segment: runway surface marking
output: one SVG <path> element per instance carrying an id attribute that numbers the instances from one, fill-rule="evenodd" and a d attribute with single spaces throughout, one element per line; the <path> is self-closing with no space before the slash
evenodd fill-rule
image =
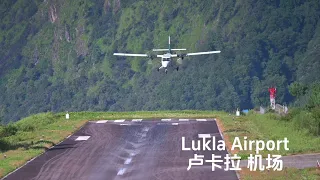
<path id="1" fill-rule="evenodd" d="M 198 137 L 201 138 L 210 138 L 212 136 L 209 134 L 198 134 Z"/>
<path id="2" fill-rule="evenodd" d="M 85 141 L 89 139 L 91 137 L 89 136 L 80 136 L 76 138 L 75 141 Z"/>
<path id="3" fill-rule="evenodd" d="M 132 158 L 130 158 L 126 159 L 127 160 L 123 163 L 126 164 L 130 164 L 132 160 Z"/>
<path id="4" fill-rule="evenodd" d="M 88 179 L 103 180 L 107 179 L 114 180 L 130 179 L 131 180 L 195 180 L 222 179 L 234 180 L 238 179 L 235 171 L 224 171 L 225 163 L 216 163 L 222 167 L 222 169 L 211 170 L 212 164 L 204 161 L 210 159 L 212 154 L 224 157 L 228 151 L 218 151 L 214 150 L 210 151 L 194 151 L 192 150 L 182 151 L 181 146 L 181 138 L 186 137 L 186 148 L 192 148 L 190 140 L 199 140 L 199 138 L 215 137 L 217 141 L 222 139 L 218 128 L 214 119 L 206 119 L 206 122 L 199 122 L 193 119 L 187 122 L 181 122 L 177 119 L 173 119 L 169 122 L 164 122 L 159 119 L 150 119 L 150 121 L 134 122 L 130 120 L 125 121 L 131 126 L 123 126 L 110 120 L 106 123 L 89 122 L 69 138 L 46 151 L 45 153 L 29 161 L 28 163 L 7 176 L 2 180 L 50 180 L 71 179 L 84 180 Z M 320 159 L 320 154 L 314 154 L 310 155 L 301 155 L 282 157 L 284 167 L 292 167 L 299 168 L 314 167 L 317 159 Z M 187 172 L 189 158 L 194 158 L 194 154 L 203 155 L 203 165 L 194 166 Z M 246 167 L 247 162 L 243 160 L 239 163 L 241 167 Z M 75 139 L 87 139 L 83 137 L 90 137 L 88 141 Z M 179 123 L 179 126 L 173 126 L 173 123 Z"/>
<path id="5" fill-rule="evenodd" d="M 207 121 L 207 119 L 196 119 L 196 121 Z"/>
<path id="6" fill-rule="evenodd" d="M 125 173 L 126 169 L 127 168 L 122 168 L 118 171 L 117 175 L 123 175 Z"/>
<path id="7" fill-rule="evenodd" d="M 114 122 L 124 122 L 125 120 L 126 119 L 122 119 L 118 120 L 114 120 Z"/>
<path id="8" fill-rule="evenodd" d="M 120 119 L 118 120 L 107 120 L 91 121 L 88 122 L 94 122 L 98 124 L 104 124 L 109 122 L 110 123 L 116 123 L 128 121 L 129 122 L 141 122 L 145 119 L 134 119 L 130 120 Z M 208 119 L 210 120 L 206 119 L 161 119 L 162 122 L 175 121 L 183 122 L 194 121 L 211 121 L 216 119 Z"/>
<path id="9" fill-rule="evenodd" d="M 107 120 L 100 120 L 95 123 L 105 123 L 109 121 Z"/>
<path id="10" fill-rule="evenodd" d="M 222 179 L 237 180 L 237 174 L 233 171 L 224 171 L 224 163 L 215 163 L 223 167 L 212 172 L 212 163 L 204 160 L 210 160 L 213 154 L 223 157 L 229 152 L 226 151 L 210 150 L 205 150 L 195 151 L 191 150 L 183 151 L 181 145 L 183 136 L 186 140 L 186 148 L 192 148 L 191 140 L 199 140 L 199 137 L 204 137 L 215 136 L 216 140 L 222 140 L 216 122 L 211 119 L 206 119 L 206 122 L 199 122 L 194 119 L 190 119 L 190 121 L 181 122 L 180 119 L 172 119 L 165 121 L 162 119 L 151 119 L 139 122 L 128 119 L 119 122 L 102 120 L 98 123 L 93 121 L 89 122 L 69 138 L 57 145 L 47 151 L 15 172 L 3 179 L 6 180 L 50 180 L 71 179 L 84 180 L 88 179 L 101 180 L 120 180 L 124 179 L 137 180 L 195 180 Z M 203 165 L 194 165 L 188 172 L 189 159 L 194 158 L 194 154 L 203 155 Z"/>

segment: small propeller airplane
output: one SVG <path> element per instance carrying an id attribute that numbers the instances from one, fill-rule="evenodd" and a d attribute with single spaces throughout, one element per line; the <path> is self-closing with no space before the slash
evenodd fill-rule
<path id="1" fill-rule="evenodd" d="M 162 58 L 161 59 L 161 66 L 156 70 L 160 71 L 159 70 L 164 68 L 165 70 L 166 75 L 168 71 L 167 69 L 169 65 L 170 65 L 173 58 L 178 58 L 177 60 L 177 64 L 182 64 L 182 59 L 183 61 L 184 57 L 199 55 L 203 55 L 210 54 L 219 53 L 222 51 L 213 51 L 201 52 L 191 53 L 181 54 L 173 53 L 173 51 L 184 51 L 187 49 L 171 49 L 170 44 L 170 35 L 169 38 L 169 43 L 168 41 L 169 48 L 167 49 L 153 49 L 154 53 L 155 52 L 167 51 L 168 52 L 162 55 L 157 55 L 139 54 L 120 53 L 114 53 L 115 56 L 122 56 L 141 57 L 147 57 L 151 59 L 151 60 L 156 57 Z M 179 70 L 179 66 L 177 66 L 176 68 L 177 72 Z"/>

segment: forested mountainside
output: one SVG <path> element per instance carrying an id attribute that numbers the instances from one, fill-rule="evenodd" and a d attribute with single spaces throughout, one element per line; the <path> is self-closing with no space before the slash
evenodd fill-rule
<path id="1" fill-rule="evenodd" d="M 99 111 L 115 111 L 179 109 L 220 110 L 232 111 L 236 108 L 251 108 L 269 103 L 268 87 L 277 86 L 277 103 L 293 103 L 295 99 L 289 92 L 290 87 L 294 95 L 306 94 L 308 87 L 319 81 L 320 73 L 320 4 L 318 0 L 288 0 L 284 1 L 276 0 L 269 1 L 259 0 L 197 0 L 179 1 L 99 0 L 0 0 L 0 118 L 5 122 L 17 120 L 30 114 L 49 111 L 78 111 L 82 110 Z M 152 48 L 167 48 L 168 35 L 171 35 L 171 47 L 176 48 L 187 48 L 188 52 L 221 50 L 220 54 L 208 55 L 185 58 L 182 66 L 178 72 L 171 70 L 166 74 L 156 71 L 160 59 L 155 59 L 151 66 L 146 58 L 114 57 L 113 52 L 150 53 Z"/>

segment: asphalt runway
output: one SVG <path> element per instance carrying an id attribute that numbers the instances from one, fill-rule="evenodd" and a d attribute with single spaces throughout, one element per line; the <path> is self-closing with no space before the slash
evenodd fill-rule
<path id="1" fill-rule="evenodd" d="M 50 149 L 24 166 L 3 179 L 8 180 L 70 180 L 120 180 L 124 179 L 131 180 L 216 180 L 223 179 L 234 180 L 238 179 L 235 171 L 225 171 L 223 162 L 215 164 L 221 165 L 222 169 L 217 168 L 212 172 L 212 163 L 204 160 L 210 160 L 212 154 L 225 156 L 228 151 L 182 151 L 182 137 L 186 137 L 186 147 L 191 147 L 191 140 L 200 140 L 197 134 L 209 134 L 218 140 L 222 139 L 215 120 L 211 119 L 161 119 L 147 120 L 136 119 L 132 120 L 120 120 L 108 121 L 88 122 L 84 127 L 61 143 Z M 188 172 L 189 159 L 194 157 L 194 153 L 204 155 L 203 161 L 203 165 L 193 166 Z"/>

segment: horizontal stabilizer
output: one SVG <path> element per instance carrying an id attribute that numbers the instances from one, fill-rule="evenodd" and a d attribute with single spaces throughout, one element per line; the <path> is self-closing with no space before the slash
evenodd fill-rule
<path id="1" fill-rule="evenodd" d="M 153 51 L 169 51 L 169 49 L 153 49 Z M 170 49 L 173 51 L 184 51 L 187 49 Z"/>

